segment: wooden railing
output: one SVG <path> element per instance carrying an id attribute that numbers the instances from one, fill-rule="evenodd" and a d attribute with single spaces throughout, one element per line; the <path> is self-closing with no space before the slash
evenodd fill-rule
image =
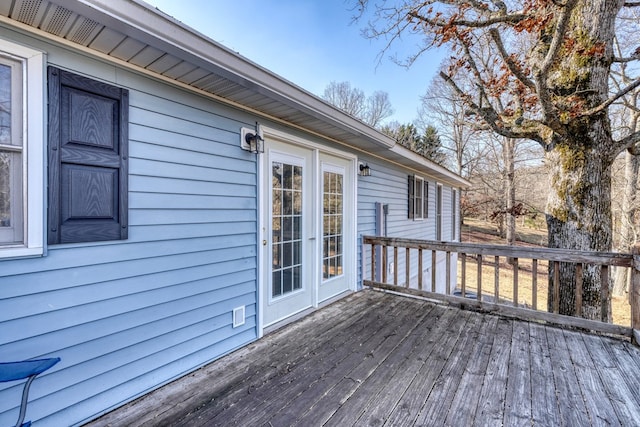
<path id="1" fill-rule="evenodd" d="M 634 249 L 634 254 L 589 252 L 531 247 L 488 245 L 384 237 L 364 236 L 363 241 L 363 252 L 364 264 L 369 264 L 369 271 L 363 271 L 363 285 L 375 288 L 406 293 L 427 298 L 439 300 L 451 304 L 530 320 L 534 320 L 625 336 L 640 342 L 640 252 Z M 610 324 L 610 267 L 627 268 L 631 277 L 628 298 L 629 325 Z M 602 281 L 600 298 L 602 304 L 600 321 L 581 318 L 582 310 L 582 279 L 584 269 L 598 266 Z M 560 265 L 574 264 L 575 268 L 575 316 L 559 315 L 560 287 Z M 506 298 L 502 291 L 500 260 L 508 261 L 511 280 Z M 546 288 L 547 284 L 552 287 L 552 307 L 541 307 L 539 300 L 539 288 Z M 475 263 L 476 269 L 469 275 L 476 277 L 472 284 L 467 282 L 469 260 Z M 488 286 L 482 272 L 488 268 L 493 270 L 493 283 Z M 527 274 L 529 285 L 526 290 L 528 295 L 523 295 L 524 290 L 521 284 L 521 274 Z M 452 289 L 452 273 L 457 275 L 456 287 Z M 396 268 L 403 264 L 405 270 L 401 272 Z M 444 263 L 444 274 L 438 272 Z M 444 280 L 444 291 L 438 290 Z M 521 267 L 526 260 L 527 271 Z M 544 275 L 540 281 L 538 275 Z M 395 267 L 390 271 L 390 264 Z M 550 280 L 548 271 L 552 272 Z"/>

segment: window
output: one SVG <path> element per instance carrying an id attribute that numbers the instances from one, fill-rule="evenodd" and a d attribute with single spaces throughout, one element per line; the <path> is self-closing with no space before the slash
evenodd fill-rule
<path id="1" fill-rule="evenodd" d="M 49 66 L 48 76 L 49 106 L 49 181 L 48 240 L 50 244 L 127 239 L 128 235 L 127 151 L 128 145 L 128 92 L 129 91 Z"/>
<path id="2" fill-rule="evenodd" d="M 408 219 L 423 219 L 428 217 L 428 182 L 422 178 L 414 175 L 408 175 Z"/>
<path id="3" fill-rule="evenodd" d="M 43 53 L 3 40 L 0 49 L 0 258 L 41 255 L 43 251 L 43 147 L 44 57 Z"/>

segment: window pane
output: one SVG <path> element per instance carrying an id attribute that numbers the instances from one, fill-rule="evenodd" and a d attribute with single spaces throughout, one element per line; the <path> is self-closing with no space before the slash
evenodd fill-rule
<path id="1" fill-rule="evenodd" d="M 0 227 L 11 227 L 11 194 L 12 196 L 11 187 L 11 155 L 7 152 L 0 151 Z"/>
<path id="2" fill-rule="evenodd" d="M 22 147 L 22 79 L 21 65 L 19 62 L 0 57 L 0 244 L 19 244 L 24 243 L 23 181 L 22 164 L 23 160 Z"/>
<path id="3" fill-rule="evenodd" d="M 12 79 L 11 72 L 11 67 L 0 63 L 0 144 L 12 145 L 11 135 L 12 137 L 12 98 L 11 83 Z"/>

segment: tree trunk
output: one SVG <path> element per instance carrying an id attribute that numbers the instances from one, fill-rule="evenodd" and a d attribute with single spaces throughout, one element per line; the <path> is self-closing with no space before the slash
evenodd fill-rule
<path id="1" fill-rule="evenodd" d="M 612 241 L 611 196 L 611 165 L 621 148 L 614 145 L 609 117 L 605 112 L 588 115 L 573 114 L 570 107 L 578 105 L 580 109 L 594 108 L 608 99 L 610 68 L 606 59 L 613 58 L 613 40 L 615 33 L 615 19 L 625 0 L 579 0 L 572 13 L 570 27 L 564 39 L 577 43 L 580 47 L 561 57 L 549 77 L 549 87 L 552 93 L 561 94 L 567 106 L 563 117 L 557 117 L 563 128 L 557 128 L 557 138 L 548 146 L 545 157 L 551 172 L 550 192 L 546 212 L 550 247 L 590 251 L 611 251 Z M 584 318 L 611 321 L 610 278 L 601 278 L 600 267 L 584 265 L 582 281 L 583 286 L 581 314 Z M 575 315 L 576 311 L 575 302 L 575 266 L 560 263 L 559 310 L 561 314 Z M 549 308 L 554 306 L 553 271 L 550 267 Z M 601 50 L 601 55 L 585 54 L 591 49 Z"/>
<path id="2" fill-rule="evenodd" d="M 589 147 L 584 147 L 585 140 L 577 136 L 578 140 L 556 148 L 546 154 L 546 160 L 551 170 L 551 189 L 548 201 L 546 215 L 549 238 L 549 247 L 591 251 L 610 251 L 612 242 L 611 191 L 611 160 L 599 151 Z M 610 300 L 605 305 L 605 312 L 602 311 L 602 298 L 608 299 L 608 292 L 600 292 L 609 289 L 609 280 L 602 284 L 599 267 L 585 266 L 583 270 L 582 316 L 586 318 L 610 321 Z M 559 310 L 560 314 L 575 315 L 575 265 L 560 263 L 560 291 Z M 554 305 L 553 272 L 550 267 L 549 278 L 548 310 L 552 312 Z"/>
<path id="3" fill-rule="evenodd" d="M 515 140 L 510 138 L 505 138 L 503 146 L 503 155 L 505 171 L 505 181 L 504 186 L 505 190 L 506 210 L 505 220 L 506 230 L 506 243 L 511 246 L 515 245 L 516 235 L 516 218 L 513 211 L 515 204 L 516 189 L 515 186 Z"/>
<path id="4" fill-rule="evenodd" d="M 634 221 L 635 211 L 635 204 L 640 160 L 638 157 L 627 152 L 625 155 L 625 183 L 622 208 L 621 216 L 620 235 L 620 244 L 617 251 L 629 253 L 634 245 L 636 240 L 636 234 Z M 628 284 L 629 276 L 627 268 L 617 268 L 613 288 L 613 294 L 617 296 L 623 296 L 628 290 Z"/>

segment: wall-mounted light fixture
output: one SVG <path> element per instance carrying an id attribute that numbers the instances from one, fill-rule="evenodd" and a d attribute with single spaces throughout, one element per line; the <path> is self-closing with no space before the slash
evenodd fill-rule
<path id="1" fill-rule="evenodd" d="M 367 163 L 359 162 L 359 170 L 358 174 L 361 176 L 370 176 L 371 174 L 371 170 Z"/>
<path id="2" fill-rule="evenodd" d="M 252 153 L 256 153 L 256 154 L 264 152 L 264 139 L 262 129 L 260 124 L 257 121 L 256 124 L 255 129 L 245 128 L 241 128 L 241 148 Z"/>

